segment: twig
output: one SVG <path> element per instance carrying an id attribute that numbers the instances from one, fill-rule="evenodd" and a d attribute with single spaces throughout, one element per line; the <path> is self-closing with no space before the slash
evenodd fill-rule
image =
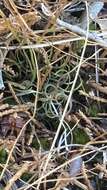
<path id="1" fill-rule="evenodd" d="M 83 173 L 85 180 L 85 181 L 87 185 L 87 189 L 90 190 L 94 190 L 94 189 L 91 184 L 91 183 L 88 178 L 88 176 L 86 172 L 86 168 L 84 162 L 83 164 Z"/>
<path id="2" fill-rule="evenodd" d="M 27 171 L 29 166 L 29 165 L 30 164 L 27 163 L 23 164 L 23 165 L 19 171 L 9 180 L 4 190 L 10 190 L 14 182 L 21 177 L 21 175 Z"/>
<path id="3" fill-rule="evenodd" d="M 93 81 L 89 81 L 88 83 L 91 87 L 96 89 L 98 91 L 103 93 L 107 95 L 107 86 L 101 86 L 100 84 L 96 83 Z"/>
<path id="4" fill-rule="evenodd" d="M 100 172 L 104 172 L 105 176 L 106 178 L 107 176 L 107 170 L 104 168 L 105 167 L 99 164 L 97 164 L 96 167 L 96 169 L 102 171 Z"/>
<path id="5" fill-rule="evenodd" d="M 107 103 L 107 99 L 101 98 L 96 96 L 92 96 L 81 90 L 79 91 L 81 95 L 85 96 L 95 101 L 98 101 L 103 103 Z"/>
<path id="6" fill-rule="evenodd" d="M 65 44 L 76 41 L 80 40 L 84 40 L 86 38 L 84 37 L 73 37 L 75 38 L 71 38 L 62 40 L 52 41 L 54 42 L 49 41 L 44 43 L 38 44 L 31 44 L 20 46 L 22 45 L 18 46 L 0 46 L 0 49 L 12 50 L 17 49 L 36 49 L 48 47 L 58 45 Z"/>
<path id="7" fill-rule="evenodd" d="M 0 90 L 5 88 L 2 75 L 2 70 L 0 68 Z"/>
<path id="8" fill-rule="evenodd" d="M 76 25 L 72 25 L 59 19 L 56 20 L 58 21 L 56 21 L 58 25 L 59 25 L 65 28 L 66 29 L 67 29 L 73 32 L 74 33 L 79 34 L 81 36 L 85 36 L 86 38 L 86 30 L 84 30 L 78 26 Z M 106 48 L 107 48 L 107 43 L 101 38 L 100 38 L 96 32 L 91 33 L 90 31 L 88 34 L 88 39 L 92 40 L 92 41 L 96 42 L 100 45 Z"/>

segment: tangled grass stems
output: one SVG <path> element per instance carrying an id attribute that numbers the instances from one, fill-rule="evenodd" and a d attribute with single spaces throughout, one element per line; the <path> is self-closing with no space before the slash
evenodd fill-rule
<path id="1" fill-rule="evenodd" d="M 8 167 L 9 162 L 15 147 L 22 133 L 28 124 L 28 122 L 29 124 L 31 120 L 32 122 L 32 118 L 28 120 L 20 131 L 20 132 L 16 139 L 12 148 L 9 153 L 6 163 L 2 171 L 0 176 L 0 180 L 1 180 L 5 172 Z"/>
<path id="2" fill-rule="evenodd" d="M 44 109 L 42 110 L 44 110 L 47 117 L 52 118 L 57 117 L 57 115 L 55 114 L 51 105 L 53 102 L 53 104 L 59 113 L 60 116 L 61 112 L 62 114 L 63 108 L 68 98 L 68 95 L 70 91 L 70 88 L 73 83 L 72 75 L 74 75 L 74 70 L 76 73 L 76 70 L 78 66 L 74 66 L 72 69 L 72 66 L 68 65 L 64 62 L 63 64 L 58 66 L 57 68 L 53 68 L 49 77 L 47 81 L 44 85 L 44 87 L 42 91 L 43 99 L 41 95 L 41 97 L 39 97 L 39 101 L 40 100 L 42 105 L 38 110 Z M 72 101 L 70 101 L 69 107 L 67 111 L 67 115 L 71 110 L 72 104 Z M 74 91 L 80 88 L 82 84 L 82 80 L 78 85 L 74 90 Z"/>
<path id="3" fill-rule="evenodd" d="M 107 146 L 103 146 L 105 147 L 100 147 L 100 148 L 96 150 L 96 147 L 95 149 L 85 153 L 81 154 L 80 154 L 77 156 L 71 159 L 70 159 L 57 167 L 46 174 L 45 174 L 38 179 L 34 182 L 32 184 L 26 185 L 28 186 L 23 188 L 25 189 L 21 188 L 18 189 L 20 190 L 26 190 L 30 188 L 31 186 L 33 189 L 34 185 L 38 185 L 38 183 L 41 184 L 43 179 L 44 179 L 50 175 L 54 173 L 64 167 L 68 165 L 72 162 L 78 158 L 81 158 L 96 152 L 97 150 L 99 152 L 107 148 Z"/>
<path id="4" fill-rule="evenodd" d="M 50 159 L 51 159 L 51 151 L 52 151 L 54 147 L 59 134 L 60 130 L 62 126 L 63 121 L 67 111 L 69 105 L 69 101 L 70 102 L 72 97 L 73 91 L 75 87 L 79 73 L 83 60 L 87 44 L 88 40 L 89 26 L 89 19 L 88 10 L 88 6 L 87 2 L 85 2 L 86 6 L 87 16 L 87 30 L 86 37 L 83 50 L 81 56 L 77 71 L 74 79 L 73 84 L 71 88 L 71 91 L 70 91 L 68 99 L 63 112 L 60 122 L 58 126 L 58 128 L 56 132 L 56 134 L 52 143 L 49 154 L 48 155 L 44 168 L 43 173 L 42 172 L 41 177 L 38 183 L 37 189 L 38 188 L 39 188 L 41 181 L 42 177 L 44 176 L 44 172 L 45 172 Z"/>
<path id="5" fill-rule="evenodd" d="M 27 30 L 24 39 L 22 39 L 24 29 L 18 33 L 18 37 L 15 38 L 14 31 L 11 31 L 11 42 L 6 46 L 2 43 L 1 46 L 5 46 L 8 52 L 4 61 L 6 65 L 7 69 L 4 69 L 3 74 L 6 90 L 4 99 L 2 100 L 9 104 L 18 102 L 15 97 L 18 97 L 20 102 L 25 104 L 30 101 L 31 108 L 30 106 L 28 117 L 30 119 L 26 128 L 24 140 L 25 140 L 23 145 L 17 140 L 12 143 L 13 147 L 7 144 L 6 149 L 8 157 L 5 158 L 6 164 L 3 164 L 2 177 L 7 168 L 13 173 L 17 173 L 20 167 L 20 163 L 29 161 L 31 168 L 25 176 L 19 176 L 28 181 L 21 189 L 38 189 L 44 187 L 44 189 L 50 188 L 50 184 L 55 187 L 53 181 L 56 181 L 56 186 L 63 172 L 67 172 L 69 176 L 69 169 L 73 155 L 84 157 L 84 173 L 81 173 L 81 179 L 84 185 L 79 184 L 76 186 L 86 189 L 91 182 L 95 180 L 96 183 L 95 175 L 97 174 L 97 180 L 99 171 L 96 171 L 94 164 L 99 156 L 101 156 L 101 161 L 103 164 L 103 153 L 106 148 L 106 133 L 99 121 L 97 115 L 98 112 L 106 112 L 106 104 L 101 104 L 100 108 L 105 110 L 96 110 L 97 105 L 93 99 L 90 100 L 89 96 L 84 96 L 79 93 L 81 89 L 88 94 L 93 87 L 90 87 L 88 82 L 90 78 L 90 70 L 92 73 L 92 80 L 95 76 L 95 65 L 93 64 L 97 52 L 102 53 L 103 48 L 99 49 L 93 53 L 92 50 L 90 58 L 87 54 L 87 51 L 90 51 L 90 46 L 94 47 L 95 43 L 88 42 L 88 37 L 90 37 L 88 11 L 88 4 L 86 1 L 86 9 L 84 9 L 87 13 L 87 21 L 88 25 L 87 29 L 87 33 L 83 34 L 86 37 L 79 37 L 72 32 L 72 23 L 68 25 L 63 21 L 57 19 L 62 18 L 63 7 L 67 4 L 68 0 L 62 4 L 62 1 L 50 4 L 44 2 L 41 9 L 41 2 L 36 4 L 35 8 L 41 17 L 40 23 L 36 23 L 31 27 L 37 29 L 43 18 L 47 28 L 50 27 L 50 30 L 44 31 L 34 31 L 35 35 L 30 31 Z M 101 85 L 107 81 L 102 80 L 102 74 L 105 74 L 103 64 L 101 64 L 100 73 L 101 71 Z M 3 128 L 3 122 L 6 122 L 11 115 L 5 118 L 1 118 L 0 124 Z M 17 6 L 19 2 L 14 1 L 19 14 L 23 13 L 22 6 L 20 10 Z M 56 31 L 56 24 L 64 24 L 64 28 L 60 28 Z M 14 168 L 10 168 L 13 162 L 15 152 L 16 159 Z M 17 113 L 19 118 L 23 120 L 23 113 Z M 24 6 L 24 11 L 29 11 L 28 7 Z M 47 9 L 49 8 L 54 12 L 53 15 Z M 68 188 L 65 182 L 65 187 L 60 187 L 64 189 Z M 13 50 L 7 48 L 15 47 L 17 48 Z M 89 168 L 94 173 L 88 173 Z M 104 94 L 99 94 L 106 99 Z M 100 117 L 102 123 L 104 117 Z M 14 133 L 12 138 L 18 135 Z M 39 4 L 41 10 L 39 9 L 37 4 Z M 8 83 L 13 88 L 9 88 Z M 94 114 L 94 118 L 89 115 Z M 17 158 L 16 152 L 20 156 Z M 48 17 L 47 17 L 43 14 L 48 14 Z M 24 129 L 21 129 L 21 135 Z M 90 168 L 91 161 L 93 165 Z M 11 92 L 13 96 L 9 96 Z M 1 144 L 1 148 L 5 148 Z M 99 62 L 102 59 L 98 58 Z M 53 20 L 54 15 L 55 15 L 55 19 Z M 84 137 L 84 143 L 82 140 Z M 23 153 L 21 156 L 21 150 Z M 48 181 L 51 182 L 49 185 Z M 6 108 L 5 111 L 9 109 Z M 78 138 L 80 134 L 79 141 Z M 17 163 L 18 160 L 19 166 Z"/>
<path id="6" fill-rule="evenodd" d="M 74 146 L 76 145 L 72 144 L 73 142 L 73 130 L 76 128 L 80 121 L 78 120 L 72 128 L 73 129 L 69 128 L 69 124 L 68 127 L 69 130 L 65 138 L 67 139 L 70 134 L 71 137 L 70 138 L 71 144 L 74 145 Z M 64 139 L 63 138 L 60 144 L 60 140 L 59 138 L 58 147 L 58 154 L 61 150 L 62 149 L 64 148 L 63 143 L 64 143 Z M 66 144 L 65 150 L 67 151 L 71 149 L 71 147 L 69 147 L 69 144 Z M 65 122 L 65 119 L 64 122 L 66 125 L 64 126 L 67 126 L 66 120 Z M 61 145 L 62 143 L 62 147 Z"/>
<path id="7" fill-rule="evenodd" d="M 5 165 L 2 171 L 0 176 L 0 180 L 1 180 L 7 168 L 11 157 L 15 147 L 22 133 L 26 127 L 30 122 L 31 121 L 32 121 L 35 116 L 37 108 L 37 101 L 38 97 L 39 85 L 39 79 L 38 66 L 35 52 L 33 50 L 35 65 L 36 63 L 37 73 L 37 91 L 35 96 L 34 107 L 33 115 L 25 124 L 20 131 L 20 132 L 16 139 L 12 148 L 13 149 L 11 149 L 9 154 Z"/>

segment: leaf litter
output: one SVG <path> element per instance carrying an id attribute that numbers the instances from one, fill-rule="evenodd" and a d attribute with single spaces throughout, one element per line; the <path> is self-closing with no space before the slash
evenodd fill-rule
<path id="1" fill-rule="evenodd" d="M 34 189 L 51 190 L 80 190 L 78 189 L 88 190 L 107 189 L 107 173 L 106 169 L 107 161 L 107 140 L 107 123 L 106 119 L 107 101 L 107 84 L 106 79 L 107 61 L 106 63 L 107 55 L 106 50 L 107 46 L 106 41 L 106 25 L 107 3 L 104 1 L 92 1 L 44 0 L 43 1 L 37 0 L 1 0 L 0 3 L 0 129 L 0 189 L 9 190 L 30 190 Z"/>

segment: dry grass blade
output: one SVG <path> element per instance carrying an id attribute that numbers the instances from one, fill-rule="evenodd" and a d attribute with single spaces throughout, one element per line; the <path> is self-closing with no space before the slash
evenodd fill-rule
<path id="1" fill-rule="evenodd" d="M 89 84 L 92 88 L 94 88 L 100 92 L 101 92 L 105 94 L 107 94 L 107 87 L 105 86 L 101 86 L 101 84 L 96 83 L 93 81 L 89 81 L 88 85 Z"/>
<path id="2" fill-rule="evenodd" d="M 28 171 L 29 165 L 29 163 L 26 163 L 24 164 L 23 164 L 20 170 L 10 179 L 5 188 L 5 190 L 10 190 L 14 182 L 15 182 L 18 178 L 19 180 L 23 173 L 26 173 L 24 172 Z"/>
<path id="3" fill-rule="evenodd" d="M 81 90 L 80 93 L 80 94 L 93 100 L 96 101 L 104 103 L 107 103 L 107 100 L 103 98 L 95 96 L 90 95 Z"/>

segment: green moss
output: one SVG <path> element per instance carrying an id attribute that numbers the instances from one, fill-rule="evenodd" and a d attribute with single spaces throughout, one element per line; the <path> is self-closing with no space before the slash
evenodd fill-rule
<path id="1" fill-rule="evenodd" d="M 28 173 L 24 173 L 21 178 L 23 181 L 27 182 L 32 176 L 32 174 Z"/>
<path id="2" fill-rule="evenodd" d="M 31 146 L 36 149 L 39 150 L 39 144 L 36 138 L 34 138 L 32 142 Z"/>
<path id="3" fill-rule="evenodd" d="M 5 149 L 1 149 L 0 152 L 0 163 L 4 164 L 6 161 L 7 157 L 7 153 Z"/>
<path id="4" fill-rule="evenodd" d="M 50 144 L 47 138 L 39 138 L 40 142 L 41 145 L 44 150 L 48 150 L 50 148 Z M 33 147 L 38 150 L 39 150 L 40 146 L 36 138 L 34 140 L 33 138 L 32 147 Z"/>
<path id="5" fill-rule="evenodd" d="M 80 41 L 76 41 L 74 44 L 73 49 L 76 54 L 80 54 L 81 52 L 82 47 L 83 49 L 84 44 L 84 40 L 78 40 Z"/>
<path id="6" fill-rule="evenodd" d="M 43 149 L 48 150 L 50 148 L 50 144 L 47 138 L 42 138 L 40 139 L 41 145 L 43 148 Z"/>
<path id="7" fill-rule="evenodd" d="M 93 22 L 91 22 L 89 26 L 89 30 L 92 31 L 94 30 L 95 32 L 96 28 L 95 23 Z"/>
<path id="8" fill-rule="evenodd" d="M 96 117 L 99 111 L 98 108 L 97 104 L 95 104 L 91 105 L 88 109 L 88 115 L 93 116 L 91 117 Z"/>
<path id="9" fill-rule="evenodd" d="M 88 136 L 83 129 L 77 128 L 73 131 L 74 144 L 85 144 L 89 141 L 89 137 Z"/>

